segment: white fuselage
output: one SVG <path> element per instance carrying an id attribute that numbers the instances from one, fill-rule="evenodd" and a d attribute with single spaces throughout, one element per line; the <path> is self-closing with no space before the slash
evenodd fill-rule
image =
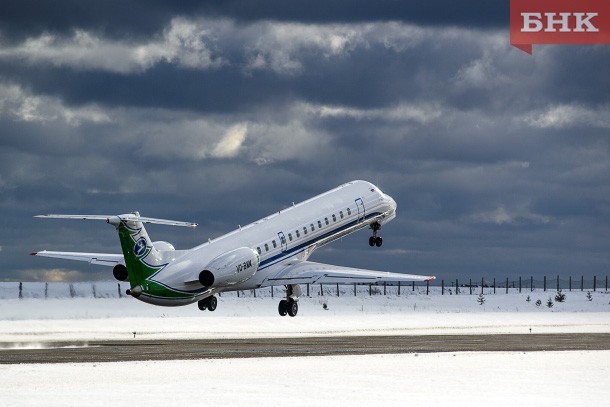
<path id="1" fill-rule="evenodd" d="M 286 262 L 292 259 L 306 260 L 316 248 L 375 223 L 383 224 L 395 218 L 396 202 L 374 185 L 365 181 L 353 181 L 271 215 L 189 250 L 179 250 L 174 253 L 168 253 L 168 265 L 153 276 L 151 280 L 180 291 L 194 294 L 192 298 L 177 301 L 144 296 L 138 299 L 158 305 L 180 305 L 197 301 L 216 292 L 222 291 L 251 289 L 267 286 L 266 282 L 276 274 Z M 195 286 L 199 274 L 209 262 L 218 256 L 240 247 L 247 247 L 257 251 L 260 256 L 260 263 L 257 271 L 252 277 L 245 281 L 227 288 L 204 291 L 201 286 Z"/>

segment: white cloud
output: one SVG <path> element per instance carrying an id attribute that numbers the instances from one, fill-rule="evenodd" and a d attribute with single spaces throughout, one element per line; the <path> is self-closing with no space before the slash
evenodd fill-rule
<path id="1" fill-rule="evenodd" d="M 3 47 L 0 51 L 0 58 L 9 59 L 21 59 L 31 63 L 47 63 L 57 66 L 67 66 L 83 69 L 97 69 L 120 73 L 126 73 L 145 70 L 157 63 L 164 61 L 178 64 L 184 67 L 206 69 L 220 66 L 225 62 L 222 58 L 213 56 L 208 45 L 211 40 L 205 27 L 181 18 L 177 18 L 172 20 L 161 36 L 144 43 L 117 41 L 100 37 L 94 33 L 79 29 L 75 30 L 71 37 L 61 37 L 49 34 L 44 34 L 38 37 L 28 39 L 21 44 L 13 47 Z"/>
<path id="2" fill-rule="evenodd" d="M 211 153 L 212 156 L 218 158 L 226 158 L 235 157 L 238 153 L 242 145 L 246 138 L 247 132 L 247 126 L 243 124 L 239 124 L 229 128 L 223 137 L 214 148 Z"/>
<path id="3" fill-rule="evenodd" d="M 311 114 L 324 118 L 342 118 L 352 118 L 357 120 L 366 119 L 381 119 L 391 121 L 413 121 L 424 124 L 436 119 L 442 115 L 443 108 L 437 105 L 425 104 L 401 104 L 387 108 L 377 109 L 361 109 L 335 105 L 318 105 L 303 103 L 297 106 L 297 107 Z"/>
<path id="4" fill-rule="evenodd" d="M 60 121 L 72 126 L 78 126 L 85 122 L 95 123 L 98 124 L 111 122 L 111 118 L 108 112 L 93 104 L 76 107 L 71 107 L 65 106 L 61 100 L 54 97 L 34 95 L 15 85 L 0 84 L 0 116 L 7 116 L 19 121 L 32 122 L 45 122 Z"/>
<path id="5" fill-rule="evenodd" d="M 577 105 L 571 105 L 561 104 L 563 105 L 552 106 L 541 112 L 531 113 L 524 121 L 531 126 L 541 128 L 565 128 L 579 125 L 600 127 L 606 129 L 610 128 L 610 105 L 606 105 L 593 109 Z"/>
<path id="6" fill-rule="evenodd" d="M 32 64 L 44 63 L 81 69 L 95 69 L 125 74 L 132 72 L 144 71 L 161 62 L 173 63 L 183 67 L 195 69 L 213 69 L 232 63 L 243 64 L 246 73 L 258 70 L 270 70 L 280 74 L 293 75 L 305 70 L 304 59 L 313 56 L 329 59 L 343 57 L 358 49 L 365 49 L 375 46 L 381 46 L 398 53 L 407 51 L 427 41 L 474 39 L 468 30 L 427 28 L 395 22 L 360 23 L 352 24 L 312 24 L 259 21 L 248 24 L 239 24 L 229 19 L 200 19 L 174 18 L 162 32 L 147 40 L 119 40 L 103 37 L 98 33 L 77 28 L 69 37 L 47 33 L 29 38 L 17 45 L 0 47 L 0 59 L 22 60 Z"/>

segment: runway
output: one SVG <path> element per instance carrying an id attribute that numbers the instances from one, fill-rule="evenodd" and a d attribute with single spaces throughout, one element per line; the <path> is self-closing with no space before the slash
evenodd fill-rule
<path id="1" fill-rule="evenodd" d="M 9 348 L 17 344 L 0 344 L 0 364 L 41 363 L 69 363 L 168 360 L 220 359 L 227 358 L 282 357 L 381 354 L 452 352 L 544 351 L 610 350 L 610 333 L 571 333 L 569 334 L 510 334 L 488 335 L 433 335 L 411 336 L 332 336 L 310 337 L 195 340 L 148 340 L 72 342 L 57 342 L 42 344 L 36 349 Z"/>

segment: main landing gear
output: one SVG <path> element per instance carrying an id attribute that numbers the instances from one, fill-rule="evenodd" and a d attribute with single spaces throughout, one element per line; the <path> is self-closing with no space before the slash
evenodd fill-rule
<path id="1" fill-rule="evenodd" d="M 378 222 L 374 222 L 374 223 L 370 225 L 370 227 L 373 231 L 373 235 L 369 239 L 369 244 L 372 248 L 374 246 L 378 247 L 382 246 L 383 240 L 380 236 L 377 236 L 377 231 L 381 228 L 381 224 Z"/>
<path id="2" fill-rule="evenodd" d="M 278 307 L 278 311 L 281 316 L 285 316 L 288 315 L 292 317 L 296 316 L 298 312 L 298 305 L 297 301 L 302 292 L 300 286 L 296 284 L 291 285 L 286 285 L 286 299 L 280 300 Z"/>
<path id="3" fill-rule="evenodd" d="M 205 311 L 206 309 L 210 311 L 214 311 L 217 307 L 217 299 L 215 296 L 211 296 L 199 301 L 198 302 L 198 306 L 201 311 Z"/>

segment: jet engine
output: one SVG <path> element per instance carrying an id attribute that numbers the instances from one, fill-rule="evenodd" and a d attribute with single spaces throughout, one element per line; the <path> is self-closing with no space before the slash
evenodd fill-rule
<path id="1" fill-rule="evenodd" d="M 260 257 L 256 251 L 247 247 L 243 247 L 228 252 L 217 257 L 210 261 L 204 269 L 199 275 L 199 280 L 202 285 L 206 287 L 215 286 L 231 286 L 242 282 L 250 278 L 255 274 L 259 267 Z"/>
<path id="2" fill-rule="evenodd" d="M 114 266 L 113 271 L 113 275 L 117 280 L 122 281 L 127 281 L 128 277 L 128 275 L 127 268 L 122 264 L 118 264 Z"/>

